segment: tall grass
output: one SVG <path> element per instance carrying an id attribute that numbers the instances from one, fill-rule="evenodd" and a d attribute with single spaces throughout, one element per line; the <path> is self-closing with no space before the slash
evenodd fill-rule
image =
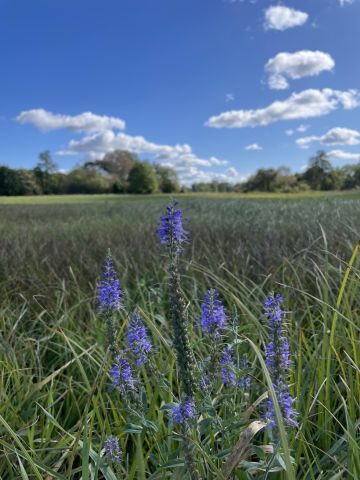
<path id="1" fill-rule="evenodd" d="M 161 407 L 173 400 L 170 392 L 161 391 L 156 379 L 142 373 L 150 398 L 149 418 L 156 419 L 156 427 L 150 434 L 125 423 L 122 413 L 107 390 L 109 379 L 103 374 L 105 350 L 104 326 L 94 312 L 94 295 L 104 253 L 111 247 L 119 273 L 127 289 L 127 297 L 139 305 L 155 345 L 157 367 L 169 385 L 177 385 L 167 312 L 167 286 L 154 231 L 164 201 L 125 200 L 73 205 L 1 205 L 0 239 L 0 359 L 1 363 L 0 392 L 0 478 L 115 479 L 114 473 L 101 456 L 104 438 L 111 433 L 119 436 L 127 455 L 124 465 L 124 478 L 185 478 L 181 453 L 177 452 L 178 440 L 169 434 L 167 416 Z M 261 472 L 261 460 L 270 457 L 264 446 L 268 443 L 267 432 L 261 429 L 253 438 L 251 450 L 243 449 L 240 467 L 232 474 L 234 478 L 291 478 L 289 460 L 296 479 L 360 479 L 359 429 L 360 425 L 360 311 L 358 251 L 353 249 L 360 236 L 360 203 L 355 200 L 334 200 L 298 201 L 198 198 L 183 200 L 182 205 L 189 220 L 192 242 L 183 265 L 183 285 L 193 325 L 192 340 L 197 358 L 206 353 L 197 328 L 200 301 L 205 290 L 214 285 L 220 292 L 229 312 L 236 313 L 236 333 L 243 349 L 247 349 L 252 366 L 255 386 L 246 402 L 239 393 L 224 406 L 231 411 L 231 428 L 224 426 L 221 443 L 211 438 L 194 447 L 208 465 L 202 473 L 204 478 L 224 478 L 223 468 L 225 460 L 251 421 L 261 419 L 262 403 L 257 400 L 268 391 L 266 371 L 260 355 L 267 333 L 262 320 L 262 302 L 270 289 L 280 290 L 287 300 L 289 331 L 293 361 L 291 392 L 296 399 L 300 427 L 285 438 L 281 453 L 287 472 Z M 215 445 L 217 458 L 212 461 Z"/>

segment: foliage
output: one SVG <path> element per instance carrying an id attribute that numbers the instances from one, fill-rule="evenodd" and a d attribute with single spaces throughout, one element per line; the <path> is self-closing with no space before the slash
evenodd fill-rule
<path id="1" fill-rule="evenodd" d="M 156 192 L 158 188 L 158 182 L 155 171 L 152 165 L 147 162 L 143 161 L 143 162 L 138 161 L 131 170 L 129 174 L 128 181 L 128 189 L 129 193 L 143 194 L 147 194 Z"/>

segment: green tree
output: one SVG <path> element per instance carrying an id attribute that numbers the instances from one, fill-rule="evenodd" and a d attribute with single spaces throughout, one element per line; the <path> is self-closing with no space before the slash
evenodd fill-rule
<path id="1" fill-rule="evenodd" d="M 178 176 L 176 172 L 173 168 L 156 164 L 155 166 L 154 166 L 157 178 L 159 190 L 164 193 L 176 193 L 180 191 L 180 186 Z"/>
<path id="2" fill-rule="evenodd" d="M 52 178 L 51 174 L 57 169 L 57 165 L 52 159 L 51 154 L 49 150 L 44 150 L 46 151 L 41 152 L 38 157 L 39 159 L 33 171 L 38 184 L 43 194 L 47 194 L 54 193 L 54 190 L 52 182 Z"/>
<path id="3" fill-rule="evenodd" d="M 310 158 L 309 163 L 309 167 L 304 173 L 302 179 L 306 181 L 313 190 L 328 190 L 327 186 L 332 182 L 327 182 L 326 179 L 332 170 L 332 166 L 329 160 L 329 158 L 325 151 L 319 150 L 316 155 Z"/>
<path id="4" fill-rule="evenodd" d="M 129 174 L 128 183 L 128 191 L 131 193 L 144 194 L 155 193 L 158 189 L 158 182 L 155 170 L 149 162 L 145 161 L 138 161 L 131 170 Z"/>
<path id="5" fill-rule="evenodd" d="M 122 193 L 126 191 L 130 171 L 138 160 L 137 156 L 130 152 L 123 150 L 115 150 L 106 154 L 103 159 L 87 162 L 84 166 L 89 169 L 89 168 L 98 170 L 101 172 L 105 172 L 113 181 L 113 191 L 116 193 Z"/>
<path id="6" fill-rule="evenodd" d="M 275 191 L 276 183 L 277 176 L 278 174 L 277 170 L 273 169 L 259 169 L 254 176 L 250 177 L 250 179 L 246 182 L 243 187 L 245 192 L 248 191 L 256 191 L 271 192 Z"/>

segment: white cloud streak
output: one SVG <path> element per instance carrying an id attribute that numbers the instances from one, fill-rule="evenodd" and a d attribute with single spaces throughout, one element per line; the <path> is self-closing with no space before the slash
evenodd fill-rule
<path id="1" fill-rule="evenodd" d="M 30 124 L 38 128 L 43 131 L 48 131 L 60 129 L 67 129 L 74 132 L 84 132 L 88 133 L 95 132 L 99 132 L 110 129 L 124 130 L 125 126 L 125 121 L 119 118 L 114 117 L 97 115 L 90 112 L 85 112 L 81 114 L 72 116 L 70 115 L 55 114 L 44 109 L 40 108 L 21 112 L 16 119 L 19 124 Z"/>
<path id="2" fill-rule="evenodd" d="M 322 116 L 328 114 L 340 107 L 347 109 L 352 109 L 359 106 L 359 95 L 357 90 L 340 91 L 327 88 L 322 90 L 312 89 L 305 90 L 298 93 L 294 93 L 286 99 L 281 101 L 276 101 L 264 108 L 247 110 L 237 110 L 227 111 L 215 116 L 210 117 L 204 125 L 215 128 L 241 128 L 248 127 L 265 126 L 278 121 L 289 120 L 303 119 Z"/>
<path id="3" fill-rule="evenodd" d="M 252 143 L 254 144 L 247 145 L 245 148 L 244 146 L 245 150 L 250 151 L 258 151 L 264 149 L 261 146 L 256 143 Z"/>
<path id="4" fill-rule="evenodd" d="M 327 152 L 329 156 L 338 160 L 343 160 L 356 161 L 354 162 L 360 161 L 360 153 L 344 152 L 346 151 L 340 150 L 334 150 Z"/>
<path id="5" fill-rule="evenodd" d="M 298 138 L 295 143 L 302 148 L 308 148 L 312 142 L 318 142 L 324 145 L 356 145 L 360 143 L 360 132 L 352 129 L 344 128 L 340 127 L 336 127 L 329 130 L 328 132 L 321 136 L 310 136 Z"/>
<path id="6" fill-rule="evenodd" d="M 308 15 L 307 13 L 284 6 L 279 5 L 277 6 L 271 6 L 265 10 L 265 18 L 264 27 L 266 30 L 273 29 L 283 31 L 289 28 L 291 28 L 305 24 L 308 19 Z"/>
<path id="7" fill-rule="evenodd" d="M 265 70 L 269 75 L 268 84 L 271 89 L 276 89 L 280 90 L 289 88 L 288 79 L 296 80 L 308 76 L 313 76 L 318 75 L 324 71 L 331 71 L 335 65 L 333 58 L 327 53 L 319 51 L 302 50 L 294 53 L 284 52 L 279 53 L 274 57 L 268 60 L 265 66 Z"/>

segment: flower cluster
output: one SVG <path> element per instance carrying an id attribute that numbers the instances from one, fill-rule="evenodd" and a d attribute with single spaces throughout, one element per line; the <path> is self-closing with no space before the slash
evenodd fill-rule
<path id="1" fill-rule="evenodd" d="M 288 392 L 287 383 L 288 373 L 290 362 L 289 342 L 286 335 L 283 318 L 285 313 L 281 306 L 284 300 L 280 294 L 270 294 L 264 303 L 265 308 L 263 313 L 268 320 L 269 326 L 269 342 L 265 348 L 266 362 L 273 384 L 273 386 L 280 409 L 285 422 L 289 425 L 295 426 L 297 424 L 293 417 L 297 414 L 292 406 L 294 400 Z M 276 426 L 276 419 L 274 407 L 271 397 L 268 401 L 266 417 L 271 427 Z"/>
<path id="2" fill-rule="evenodd" d="M 236 381 L 235 364 L 233 358 L 233 351 L 231 347 L 226 347 L 223 352 L 220 362 L 221 368 L 221 379 L 222 383 L 226 386 L 236 386 Z"/>
<path id="3" fill-rule="evenodd" d="M 184 229 L 183 224 L 183 213 L 181 209 L 176 209 L 177 203 L 178 202 L 174 201 L 166 207 L 166 214 L 160 217 L 160 226 L 157 231 L 160 241 L 162 245 L 174 246 L 176 254 L 180 252 L 182 243 L 188 241 L 188 232 Z"/>
<path id="4" fill-rule="evenodd" d="M 201 311 L 200 324 L 203 331 L 208 334 L 219 335 L 220 331 L 224 326 L 226 322 L 226 316 L 224 308 L 221 301 L 219 299 L 219 295 L 215 289 L 211 289 L 205 294 L 203 302 L 201 305 Z"/>
<path id="5" fill-rule="evenodd" d="M 135 311 L 130 319 L 130 324 L 127 330 L 127 339 L 130 351 L 132 352 L 136 359 L 136 365 L 139 366 L 146 362 L 148 355 L 152 348 L 151 342 L 150 341 L 145 327 L 138 312 L 139 311 Z"/>
<path id="6" fill-rule="evenodd" d="M 182 398 L 179 404 L 172 406 L 170 413 L 171 415 L 171 419 L 173 424 L 180 424 L 184 426 L 187 424 L 188 420 L 196 417 L 196 412 L 194 400 L 189 397 L 187 398 Z"/>
<path id="7" fill-rule="evenodd" d="M 119 442 L 118 438 L 117 438 L 112 435 L 110 435 L 110 436 L 106 438 L 104 446 L 105 452 L 108 457 L 112 463 L 121 462 L 122 458 L 122 451 Z"/>
<path id="8" fill-rule="evenodd" d="M 132 369 L 128 361 L 121 355 L 117 355 L 115 359 L 109 372 L 112 382 L 112 387 L 119 389 L 121 393 L 126 394 L 135 390 L 135 379 L 133 375 Z"/>
<path id="9" fill-rule="evenodd" d="M 120 287 L 120 282 L 117 276 L 110 251 L 109 251 L 105 258 L 103 270 L 102 279 L 99 284 L 98 289 L 97 301 L 98 305 L 98 310 L 109 315 L 123 308 L 122 291 Z"/>

